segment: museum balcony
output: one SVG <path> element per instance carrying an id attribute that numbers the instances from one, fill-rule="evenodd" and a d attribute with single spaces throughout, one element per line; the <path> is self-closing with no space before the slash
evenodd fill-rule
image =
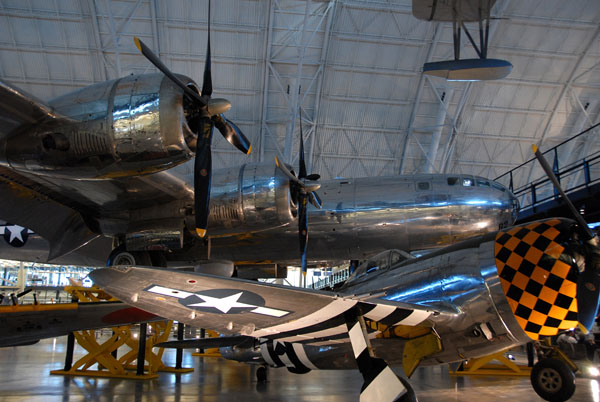
<path id="1" fill-rule="evenodd" d="M 600 222 L 600 153 L 595 146 L 600 140 L 600 122 L 551 148 L 544 147 L 540 148 L 543 152 L 565 192 L 589 224 L 594 224 Z M 498 177 L 495 180 L 507 186 L 519 200 L 521 206 L 517 224 L 553 216 L 560 216 L 571 217 L 569 210 L 535 158 L 529 160 Z"/>

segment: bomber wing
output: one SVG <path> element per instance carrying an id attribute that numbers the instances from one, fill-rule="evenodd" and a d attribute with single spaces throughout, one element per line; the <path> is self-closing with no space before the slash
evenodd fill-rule
<path id="1" fill-rule="evenodd" d="M 102 328 L 142 322 L 162 320 L 162 318 L 138 309 L 130 307 L 120 302 L 100 302 L 82 303 L 0 306 L 0 347 L 15 346 L 34 343 L 41 339 L 65 335 L 73 331 Z"/>
<path id="2" fill-rule="evenodd" d="M 308 289 L 293 288 L 277 285 L 187 272 L 141 267 L 112 267 L 94 270 L 90 276 L 96 284 L 124 302 L 157 315 L 183 322 L 196 327 L 213 329 L 223 334 L 240 334 L 257 338 L 275 339 L 288 342 L 312 342 L 343 337 L 347 339 L 347 332 L 345 314 L 356 307 L 364 318 L 387 325 L 429 326 L 428 319 L 435 312 L 422 306 L 402 304 L 390 304 L 371 295 L 360 296 L 336 294 Z"/>
<path id="3" fill-rule="evenodd" d="M 54 119 L 58 117 L 51 107 L 24 91 L 8 83 L 0 80 L 0 138 L 5 137 L 21 125 L 27 123 L 34 123 L 46 120 Z"/>

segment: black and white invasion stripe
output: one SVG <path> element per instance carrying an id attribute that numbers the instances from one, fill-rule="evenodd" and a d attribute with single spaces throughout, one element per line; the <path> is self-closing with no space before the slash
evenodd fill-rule
<path id="1" fill-rule="evenodd" d="M 299 373 L 304 373 L 309 371 L 318 369 L 308 358 L 303 345 L 296 343 L 283 342 L 268 340 L 260 343 L 261 355 L 268 364 L 273 367 L 287 367 L 292 369 Z"/>
<path id="2" fill-rule="evenodd" d="M 389 327 L 399 325 L 416 326 L 429 318 L 431 312 L 426 310 L 406 309 L 382 304 L 358 303 L 354 300 L 336 299 L 316 312 L 294 321 L 284 324 L 255 331 L 251 336 L 277 340 L 284 342 L 309 342 L 314 341 L 325 342 L 329 339 L 333 340 L 346 339 L 347 329 L 344 314 L 351 309 L 357 307 L 360 314 L 369 320 L 381 323 Z"/>
<path id="3" fill-rule="evenodd" d="M 389 367 L 386 362 L 382 359 L 372 357 L 369 352 L 369 342 L 366 330 L 358 319 L 357 314 L 353 311 L 349 311 L 345 314 L 347 322 L 347 328 L 353 351 L 359 370 L 363 377 L 364 381 L 361 391 L 360 398 L 361 402 L 367 402 L 394 401 L 408 391 L 406 389 L 400 380 Z"/>

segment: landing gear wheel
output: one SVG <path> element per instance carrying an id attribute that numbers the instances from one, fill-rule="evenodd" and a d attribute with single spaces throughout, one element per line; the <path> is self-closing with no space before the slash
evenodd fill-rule
<path id="1" fill-rule="evenodd" d="M 119 246 L 112 251 L 109 257 L 107 262 L 107 266 L 125 265 L 148 266 L 152 266 L 152 261 L 148 252 L 142 251 L 134 251 L 130 252 L 126 251 L 124 246 Z"/>
<path id="2" fill-rule="evenodd" d="M 531 372 L 531 382 L 534 389 L 540 397 L 548 401 L 556 402 L 568 400 L 573 394 L 575 390 L 575 376 L 573 372 L 563 361 L 556 359 L 549 358 L 542 360 L 535 364 Z"/>
<path id="3" fill-rule="evenodd" d="M 413 388 L 410 383 L 407 379 L 400 376 L 398 376 L 399 379 L 407 390 L 407 392 L 399 398 L 398 397 L 397 402 L 418 402 L 417 397 Z"/>
<path id="4" fill-rule="evenodd" d="M 257 381 L 262 383 L 267 381 L 267 368 L 263 366 L 261 366 L 256 369 L 256 375 Z"/>

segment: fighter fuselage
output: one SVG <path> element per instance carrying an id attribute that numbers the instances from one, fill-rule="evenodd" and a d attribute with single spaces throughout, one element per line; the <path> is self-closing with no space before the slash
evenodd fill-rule
<path id="1" fill-rule="evenodd" d="M 357 295 L 362 300 L 425 306 L 442 313 L 429 317 L 433 329 L 441 342 L 442 350 L 426 357 L 420 364 L 438 364 L 458 361 L 490 354 L 546 336 L 556 335 L 559 330 L 577 326 L 577 278 L 580 271 L 596 268 L 586 266 L 579 255 L 580 245 L 573 222 L 565 219 L 551 219 L 526 224 L 462 242 L 417 259 L 406 260 L 389 265 L 375 264 L 361 266 L 338 292 L 342 295 Z M 341 339 L 341 343 L 324 342 L 310 345 L 286 343 L 271 340 L 258 342 L 253 354 L 268 364 L 274 362 L 290 362 L 291 355 L 296 364 L 284 363 L 293 370 L 312 369 L 340 369 L 356 367 L 350 344 Z M 388 328 L 383 334 L 371 329 L 373 347 L 376 355 L 393 364 L 402 364 L 405 343 L 426 333 L 400 328 Z M 229 347 L 221 350 L 225 357 L 246 362 L 250 351 Z"/>

